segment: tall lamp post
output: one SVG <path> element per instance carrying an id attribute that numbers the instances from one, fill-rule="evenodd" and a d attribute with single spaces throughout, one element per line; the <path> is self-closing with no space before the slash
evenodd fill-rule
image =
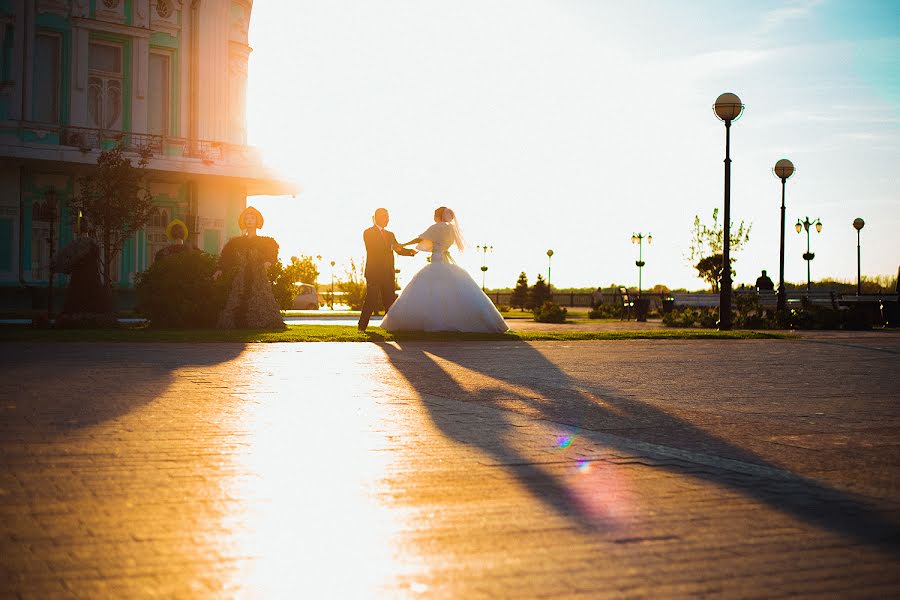
<path id="1" fill-rule="evenodd" d="M 785 235 L 785 197 L 786 183 L 787 179 L 791 177 L 795 170 L 793 163 L 787 159 L 780 159 L 776 163 L 773 169 L 774 174 L 782 181 L 782 189 L 780 219 L 780 247 L 779 270 L 779 282 L 777 298 L 777 310 L 781 311 L 786 308 L 786 293 L 784 277 Z"/>
<path id="2" fill-rule="evenodd" d="M 330 261 L 331 271 L 331 284 L 330 303 L 330 307 L 333 312 L 334 308 L 334 269 L 336 262 L 333 260 Z"/>
<path id="3" fill-rule="evenodd" d="M 48 239 L 49 247 L 48 270 L 48 300 L 47 317 L 49 321 L 53 316 L 53 292 L 54 274 L 53 270 L 54 238 L 55 223 L 57 203 L 57 197 L 55 188 L 51 185 L 46 194 L 46 201 L 49 213 L 49 228 Z"/>
<path id="4" fill-rule="evenodd" d="M 807 292 L 811 292 L 811 271 L 810 264 L 816 255 L 810 251 L 810 229 L 814 224 L 817 233 L 821 233 L 822 227 L 822 222 L 818 218 L 812 221 L 806 216 L 805 220 L 801 222 L 798 218 L 795 228 L 798 234 L 804 229 L 806 230 L 807 238 L 807 250 L 803 257 L 807 262 Z"/>
<path id="5" fill-rule="evenodd" d="M 631 240 L 633 244 L 638 244 L 639 248 L 639 259 L 635 263 L 639 270 L 639 284 L 638 297 L 641 298 L 642 294 L 642 269 L 645 264 L 642 258 L 642 243 L 645 238 L 648 242 L 648 244 L 652 244 L 652 235 L 647 233 L 646 237 L 643 233 L 638 232 L 638 233 L 632 235 Z"/>
<path id="6" fill-rule="evenodd" d="M 861 256 L 860 237 L 860 233 L 866 222 L 861 218 L 856 218 L 853 222 L 853 226 L 857 232 L 857 264 L 858 268 L 857 287 L 857 296 L 861 296 Z"/>
<path id="7" fill-rule="evenodd" d="M 485 282 L 486 272 L 488 271 L 488 267 L 486 264 L 486 257 L 487 253 L 493 251 L 493 245 L 480 245 L 475 247 L 482 253 L 482 264 L 481 268 L 482 274 L 482 291 L 485 292 Z"/>
<path id="8" fill-rule="evenodd" d="M 554 251 L 552 249 L 548 249 L 546 253 L 548 257 L 548 274 L 547 281 L 548 291 L 551 287 L 551 264 L 552 256 L 554 255 Z"/>
<path id="9" fill-rule="evenodd" d="M 713 108 L 717 117 L 725 123 L 726 135 L 724 181 L 724 206 L 723 217 L 725 233 L 723 243 L 723 261 L 722 278 L 720 292 L 720 307 L 719 330 L 731 330 L 731 299 L 732 287 L 730 259 L 730 188 L 731 180 L 730 135 L 731 123 L 741 117 L 744 107 L 738 96 L 732 93 L 723 93 L 716 100 Z"/>

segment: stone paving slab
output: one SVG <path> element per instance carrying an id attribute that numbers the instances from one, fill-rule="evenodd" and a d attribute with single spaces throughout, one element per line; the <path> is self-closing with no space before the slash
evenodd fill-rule
<path id="1" fill-rule="evenodd" d="M 337 597 L 518 598 L 723 597 L 887 597 L 900 595 L 900 392 L 900 337 L 875 333 L 799 340 L 352 344 L 0 344 L 0 597 Z"/>

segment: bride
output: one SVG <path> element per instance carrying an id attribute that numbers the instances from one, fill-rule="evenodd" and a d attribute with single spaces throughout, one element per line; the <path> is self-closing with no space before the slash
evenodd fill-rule
<path id="1" fill-rule="evenodd" d="M 431 261 L 414 276 L 384 317 L 380 327 L 388 331 L 445 331 L 502 333 L 508 330 L 508 326 L 494 305 L 465 270 L 454 263 L 449 253 L 450 248 L 454 243 L 461 252 L 465 246 L 453 210 L 440 206 L 434 213 L 435 223 L 418 237 L 402 245 L 418 244 L 417 249 L 432 252 Z"/>

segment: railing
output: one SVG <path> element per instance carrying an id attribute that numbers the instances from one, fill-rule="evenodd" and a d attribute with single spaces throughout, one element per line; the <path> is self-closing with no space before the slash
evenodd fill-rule
<path id="1" fill-rule="evenodd" d="M 83 152 L 107 149 L 119 144 L 127 151 L 136 152 L 143 148 L 149 149 L 154 157 L 167 158 L 191 158 L 217 162 L 258 162 L 258 155 L 255 148 L 246 145 L 234 144 L 218 141 L 184 138 L 173 136 L 69 126 L 59 126 L 35 123 L 21 123 L 18 127 L 20 140 L 26 140 L 26 133 L 34 137 L 34 140 L 49 144 L 55 142 L 59 145 L 77 148 Z"/>

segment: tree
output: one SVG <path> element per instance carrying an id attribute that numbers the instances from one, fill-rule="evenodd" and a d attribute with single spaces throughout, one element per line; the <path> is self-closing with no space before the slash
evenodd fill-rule
<path id="1" fill-rule="evenodd" d="M 102 151 L 98 157 L 96 169 L 87 175 L 78 178 L 79 192 L 69 201 L 73 214 L 81 213 L 87 221 L 89 234 L 98 242 L 101 252 L 101 267 L 104 286 L 109 289 L 112 283 L 112 265 L 127 240 L 150 221 L 156 210 L 152 202 L 152 197 L 145 185 L 145 175 L 151 154 L 150 148 L 139 149 L 137 166 L 133 166 L 132 159 L 125 156 L 120 144 L 111 149 Z"/>
<path id="2" fill-rule="evenodd" d="M 353 310 L 361 310 L 364 301 L 366 292 L 366 285 L 362 268 L 356 266 L 355 261 L 351 258 L 349 267 L 345 272 L 347 279 L 339 283 L 339 289 L 345 293 L 345 303 Z"/>
<path id="3" fill-rule="evenodd" d="M 273 285 L 273 292 L 281 308 L 286 310 L 292 308 L 294 300 L 297 296 L 298 290 L 297 283 L 307 283 L 315 285 L 319 274 L 313 257 L 304 255 L 299 258 L 295 256 L 291 256 L 291 262 L 286 266 L 279 260 L 269 268 L 269 277 Z"/>
<path id="4" fill-rule="evenodd" d="M 718 291 L 723 272 L 724 230 L 724 224 L 718 222 L 719 209 L 713 210 L 711 227 L 701 223 L 699 215 L 695 215 L 695 219 L 691 232 L 688 260 L 697 271 L 700 278 L 710 283 L 714 292 Z M 752 224 L 746 225 L 742 219 L 735 230 L 734 223 L 729 224 L 730 248 L 732 254 L 741 250 L 749 240 Z M 733 255 L 729 258 L 732 265 L 736 260 Z M 732 276 L 736 274 L 735 270 L 730 267 Z"/>
<path id="5" fill-rule="evenodd" d="M 529 306 L 526 308 L 535 308 L 543 306 L 543 303 L 551 299 L 550 290 L 541 274 L 539 274 L 534 285 L 531 289 L 529 297 Z"/>
<path id="6" fill-rule="evenodd" d="M 516 283 L 516 285 L 510 296 L 510 307 L 515 308 L 523 309 L 529 306 L 529 289 L 526 272 L 521 272 Z"/>

